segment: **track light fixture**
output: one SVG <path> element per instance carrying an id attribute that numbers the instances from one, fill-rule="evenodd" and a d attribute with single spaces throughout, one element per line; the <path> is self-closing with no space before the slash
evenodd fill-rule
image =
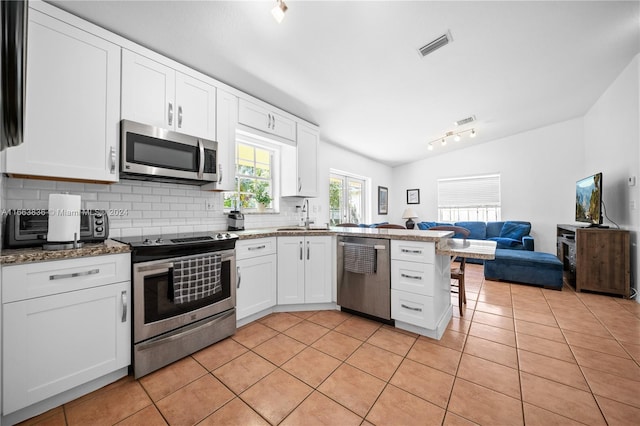
<path id="1" fill-rule="evenodd" d="M 279 23 L 281 23 L 285 16 L 285 12 L 286 12 L 288 8 L 284 1 L 282 0 L 275 0 L 277 1 L 277 5 L 273 8 L 271 12 L 275 20 Z"/>
<path id="2" fill-rule="evenodd" d="M 461 131 L 457 132 L 449 131 L 443 136 L 429 142 L 427 148 L 429 151 L 433 151 L 435 142 L 440 142 L 442 146 L 446 146 L 448 141 L 446 140 L 452 136 L 455 142 L 459 142 L 461 139 L 461 135 L 466 134 L 464 133 L 469 133 L 469 137 L 473 138 L 476 137 L 477 133 L 474 128 Z"/>

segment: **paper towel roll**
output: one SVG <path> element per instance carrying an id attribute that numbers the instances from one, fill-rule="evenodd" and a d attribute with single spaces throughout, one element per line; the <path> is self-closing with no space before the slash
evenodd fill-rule
<path id="1" fill-rule="evenodd" d="M 80 219 L 81 199 L 81 195 L 59 194 L 49 194 L 49 201 L 48 229 L 47 242 L 70 242 L 74 241 L 74 237 L 80 238 Z"/>

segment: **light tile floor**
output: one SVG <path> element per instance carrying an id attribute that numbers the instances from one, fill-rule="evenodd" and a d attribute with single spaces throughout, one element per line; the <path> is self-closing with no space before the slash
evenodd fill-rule
<path id="1" fill-rule="evenodd" d="M 337 311 L 275 313 L 242 328 L 233 336 L 137 381 L 129 377 L 30 420 L 26 424 L 69 425 L 194 425 L 275 425 L 452 425 L 473 424 L 498 425 L 640 424 L 640 305 L 633 301 L 573 291 L 566 287 L 561 291 L 484 280 L 481 265 L 467 266 L 467 308 L 462 318 L 457 314 L 457 300 L 453 300 L 454 316 L 443 338 L 437 341 Z"/>

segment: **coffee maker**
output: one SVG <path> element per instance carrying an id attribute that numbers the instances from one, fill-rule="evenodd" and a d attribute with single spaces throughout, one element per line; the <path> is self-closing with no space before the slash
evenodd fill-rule
<path id="1" fill-rule="evenodd" d="M 228 215 L 227 224 L 228 222 L 228 231 L 237 231 L 244 230 L 244 215 L 238 210 L 232 210 Z"/>

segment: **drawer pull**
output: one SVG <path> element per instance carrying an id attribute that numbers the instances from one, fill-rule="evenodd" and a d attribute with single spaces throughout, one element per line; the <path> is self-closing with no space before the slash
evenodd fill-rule
<path id="1" fill-rule="evenodd" d="M 258 250 L 266 248 L 266 245 L 263 244 L 263 245 L 252 247 L 248 247 L 249 252 L 250 251 L 254 250 Z"/>
<path id="2" fill-rule="evenodd" d="M 416 250 L 402 249 L 400 250 L 404 253 L 418 254 L 422 254 L 422 250 Z"/>
<path id="3" fill-rule="evenodd" d="M 49 278 L 51 280 L 62 279 L 79 277 L 97 274 L 101 271 L 98 269 L 93 269 L 91 270 L 66 274 L 50 275 Z"/>
<path id="4" fill-rule="evenodd" d="M 402 273 L 401 272 L 401 277 L 411 279 L 418 280 L 422 280 L 422 277 L 420 276 L 415 276 L 409 275 Z"/>
<path id="5" fill-rule="evenodd" d="M 419 312 L 422 312 L 422 308 L 416 308 L 408 306 L 404 304 L 401 304 L 401 307 L 411 310 Z"/>

